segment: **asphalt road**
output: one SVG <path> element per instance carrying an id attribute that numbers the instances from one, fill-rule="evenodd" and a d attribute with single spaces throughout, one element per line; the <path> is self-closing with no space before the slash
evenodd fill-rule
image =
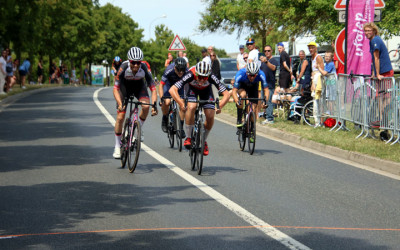
<path id="1" fill-rule="evenodd" d="M 111 89 L 83 88 L 46 89 L 32 93 L 0 108 L 0 195 L 0 249 L 288 249 L 400 249 L 400 184 L 398 180 L 376 174 L 259 136 L 254 155 L 239 151 L 234 126 L 216 121 L 208 140 L 210 155 L 205 158 L 204 169 L 201 177 L 190 170 L 188 153 L 169 148 L 167 138 L 160 128 L 161 116 L 149 117 L 144 126 L 145 140 L 136 171 L 131 175 L 127 169 L 121 169 L 119 161 L 112 158 L 114 135 L 112 122 L 115 117 L 115 104 Z M 107 118 L 93 100 L 97 100 L 111 116 Z"/>

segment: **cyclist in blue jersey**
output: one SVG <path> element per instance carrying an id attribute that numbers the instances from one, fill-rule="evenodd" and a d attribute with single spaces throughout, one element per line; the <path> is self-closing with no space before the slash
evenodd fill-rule
<path id="1" fill-rule="evenodd" d="M 115 126 L 115 147 L 113 157 L 117 159 L 120 158 L 120 144 L 123 124 L 125 116 L 128 101 L 130 96 L 134 95 L 140 102 L 149 103 L 149 95 L 147 91 L 148 87 L 151 91 L 151 97 L 153 101 L 157 101 L 157 94 L 153 78 L 146 65 L 143 61 L 143 54 L 140 48 L 136 47 L 132 47 L 127 53 L 128 60 L 122 63 L 115 78 L 115 83 L 113 91 L 114 97 L 117 103 L 117 116 Z M 149 110 L 149 105 L 142 105 L 140 114 L 139 115 L 139 121 L 141 125 L 141 141 L 144 141 L 143 130 L 143 124 L 147 117 Z M 157 113 L 153 106 L 152 111 L 152 115 L 156 115 Z"/>
<path id="2" fill-rule="evenodd" d="M 226 88 L 211 71 L 211 66 L 207 62 L 201 61 L 187 71 L 181 80 L 177 81 L 170 89 L 169 92 L 174 99 L 179 105 L 181 110 L 186 110 L 185 118 L 186 128 L 186 135 L 187 137 L 184 142 L 184 146 L 189 149 L 191 145 L 191 136 L 194 125 L 195 119 L 194 117 L 197 104 L 190 101 L 196 101 L 196 99 L 213 101 L 215 100 L 212 89 L 212 85 L 215 85 L 219 91 L 224 95 L 217 110 L 214 104 L 204 104 L 204 112 L 206 119 L 204 123 L 205 131 L 205 140 L 206 140 L 213 126 L 215 113 L 219 114 L 221 110 L 229 100 L 230 94 Z M 188 101 L 187 108 L 186 109 L 184 100 L 180 97 L 178 91 L 183 88 L 187 84 L 189 85 L 189 89 L 187 93 Z M 208 155 L 209 151 L 207 142 L 205 142 L 204 151 L 203 155 Z"/>
<path id="3" fill-rule="evenodd" d="M 246 98 L 246 94 L 250 98 L 258 98 L 258 94 L 259 82 L 261 82 L 264 93 L 265 96 L 269 96 L 269 91 L 268 86 L 264 72 L 260 70 L 260 66 L 255 62 L 249 62 L 245 68 L 239 70 L 235 77 L 235 81 L 232 92 L 232 96 L 236 104 L 237 108 L 237 123 L 239 128 L 243 126 L 242 120 L 243 112 L 243 106 L 244 106 L 243 102 L 239 104 L 239 96 L 242 98 Z M 251 101 L 253 106 L 253 110 L 257 110 L 257 101 Z"/>
<path id="4" fill-rule="evenodd" d="M 181 77 L 186 73 L 187 69 L 187 63 L 185 59 L 179 56 L 175 61 L 167 67 L 162 76 L 160 84 L 159 89 L 160 98 L 165 97 L 171 97 L 169 91 L 170 87 L 183 78 Z M 170 99 L 164 99 L 162 103 L 161 109 L 163 114 L 162 121 L 162 131 L 167 133 L 168 114 L 170 102 Z M 185 111 L 180 109 L 179 113 L 180 117 L 180 121 L 183 127 Z M 179 90 L 179 94 L 182 98 L 184 94 L 184 90 L 183 88 Z M 180 131 L 182 138 L 186 137 L 184 131 Z"/>
<path id="5" fill-rule="evenodd" d="M 122 63 L 122 59 L 118 56 L 116 56 L 113 61 L 112 63 L 112 67 L 111 70 L 114 75 L 115 76 L 116 76 L 120 67 Z"/>

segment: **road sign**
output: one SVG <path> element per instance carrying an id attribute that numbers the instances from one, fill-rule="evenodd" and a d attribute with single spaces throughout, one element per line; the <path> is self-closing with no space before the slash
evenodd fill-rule
<path id="1" fill-rule="evenodd" d="M 346 36 L 345 28 L 341 30 L 338 35 L 335 42 L 335 53 L 337 57 L 342 64 L 346 64 L 344 63 L 345 59 L 345 34 Z"/>
<path id="2" fill-rule="evenodd" d="M 335 9 L 338 10 L 345 10 L 346 8 L 346 0 L 337 0 L 334 6 Z M 385 7 L 385 3 L 384 0 L 375 0 L 375 9 L 381 9 Z"/>
<path id="3" fill-rule="evenodd" d="M 170 45 L 168 50 L 171 51 L 185 51 L 186 49 L 183 43 L 177 34 Z"/>
<path id="4" fill-rule="evenodd" d="M 338 13 L 338 19 L 339 23 L 345 23 L 346 21 L 346 11 L 344 10 L 340 10 Z M 382 11 L 380 9 L 376 9 L 374 13 L 374 22 L 381 22 L 381 15 Z"/>

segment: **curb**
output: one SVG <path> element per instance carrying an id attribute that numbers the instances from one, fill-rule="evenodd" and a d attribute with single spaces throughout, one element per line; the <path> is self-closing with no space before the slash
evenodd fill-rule
<path id="1" fill-rule="evenodd" d="M 303 138 L 297 135 L 285 132 L 278 129 L 269 127 L 257 124 L 257 132 L 262 133 L 273 139 L 281 140 L 304 147 L 309 148 L 328 155 L 346 160 L 386 172 L 392 174 L 400 176 L 400 163 L 395 162 L 382 159 L 363 154 L 356 152 L 345 150 L 332 146 L 326 145 Z M 236 117 L 224 113 L 220 113 L 217 117 L 227 122 L 231 123 L 234 127 L 236 123 Z"/>

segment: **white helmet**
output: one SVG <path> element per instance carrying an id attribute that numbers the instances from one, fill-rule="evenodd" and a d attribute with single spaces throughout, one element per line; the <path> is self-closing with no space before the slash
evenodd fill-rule
<path id="1" fill-rule="evenodd" d="M 260 67 L 256 62 L 249 62 L 251 63 L 247 63 L 246 68 L 246 73 L 253 75 L 258 74 Z"/>
<path id="2" fill-rule="evenodd" d="M 197 75 L 204 76 L 209 76 L 211 73 L 211 69 L 210 64 L 204 61 L 200 61 L 200 62 L 196 64 L 195 70 Z"/>
<path id="3" fill-rule="evenodd" d="M 133 47 L 128 51 L 127 56 L 128 60 L 139 61 L 141 61 L 143 58 L 143 54 L 140 48 L 136 47 Z"/>

